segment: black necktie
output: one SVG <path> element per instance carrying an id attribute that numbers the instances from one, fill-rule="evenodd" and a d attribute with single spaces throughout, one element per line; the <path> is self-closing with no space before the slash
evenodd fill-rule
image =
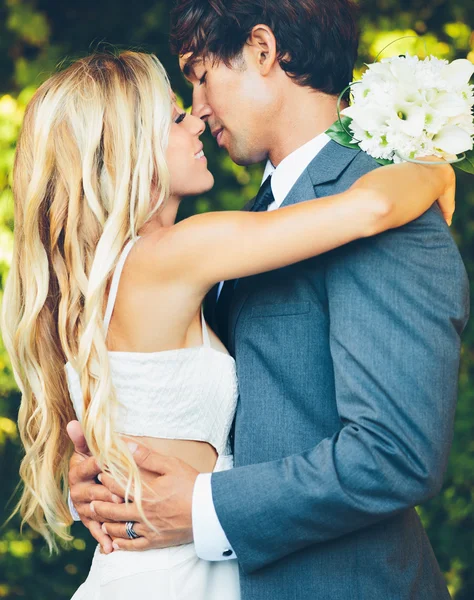
<path id="1" fill-rule="evenodd" d="M 227 280 L 223 286 L 216 305 L 215 314 L 215 320 L 217 327 L 219 337 L 224 344 L 228 346 L 229 337 L 228 335 L 229 313 L 235 287 L 237 280 Z M 268 207 L 274 200 L 274 198 L 271 187 L 271 174 L 265 181 L 261 187 L 257 196 L 253 204 L 249 209 L 250 212 L 263 212 L 267 211 Z"/>
<path id="2" fill-rule="evenodd" d="M 271 186 L 271 176 L 270 174 L 262 185 L 255 199 L 254 204 L 250 207 L 250 212 L 263 212 L 267 211 L 269 205 L 274 202 L 274 198 Z"/>

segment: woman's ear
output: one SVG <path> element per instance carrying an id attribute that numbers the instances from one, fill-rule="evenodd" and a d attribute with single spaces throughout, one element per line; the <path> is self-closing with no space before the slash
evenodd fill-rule
<path id="1" fill-rule="evenodd" d="M 266 25 L 261 24 L 255 26 L 250 33 L 247 43 L 250 53 L 253 57 L 257 67 L 263 76 L 268 75 L 277 62 L 277 55 L 276 40 L 272 30 Z"/>

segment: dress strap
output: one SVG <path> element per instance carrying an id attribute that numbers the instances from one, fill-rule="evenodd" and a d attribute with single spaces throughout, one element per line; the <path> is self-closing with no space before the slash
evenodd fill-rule
<path id="1" fill-rule="evenodd" d="M 105 314 L 104 320 L 105 336 L 107 334 L 116 300 L 120 279 L 125 262 L 134 244 L 139 238 L 139 237 L 130 240 L 123 249 L 120 257 L 114 272 L 110 289 Z"/>
<path id="2" fill-rule="evenodd" d="M 201 316 L 202 328 L 203 346 L 206 347 L 211 347 L 210 338 L 207 325 L 205 320 L 203 306 L 201 306 Z"/>

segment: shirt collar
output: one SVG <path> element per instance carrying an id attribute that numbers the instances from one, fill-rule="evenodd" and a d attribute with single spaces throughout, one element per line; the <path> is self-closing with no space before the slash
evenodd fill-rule
<path id="1" fill-rule="evenodd" d="M 315 157 L 326 145 L 331 140 L 325 132 L 317 136 L 290 154 L 275 168 L 272 163 L 268 159 L 264 172 L 262 183 L 266 180 L 269 175 L 272 175 L 271 185 L 275 201 L 270 208 L 279 208 L 301 175 Z"/>

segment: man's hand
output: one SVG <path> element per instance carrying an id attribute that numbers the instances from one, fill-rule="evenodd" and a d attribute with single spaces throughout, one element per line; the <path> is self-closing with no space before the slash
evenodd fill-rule
<path id="1" fill-rule="evenodd" d="M 192 522 L 192 500 L 194 485 L 199 472 L 184 462 L 176 458 L 164 456 L 138 445 L 134 455 L 136 463 L 142 469 L 143 493 L 143 509 L 147 518 L 157 531 L 152 531 L 143 520 L 134 503 L 117 505 L 106 501 L 91 501 L 91 518 L 102 524 L 103 534 L 107 533 L 113 540 L 113 549 L 130 550 L 145 550 L 153 548 L 161 548 L 185 544 L 193 541 Z M 105 489 L 111 494 L 123 497 L 126 492 L 108 475 L 102 472 L 100 479 Z M 133 540 L 129 539 L 125 530 L 126 521 L 134 521 L 133 529 L 140 537 Z"/>
<path id="2" fill-rule="evenodd" d="M 96 462 L 91 456 L 80 425 L 77 421 L 73 421 L 68 424 L 67 429 L 69 436 L 74 444 L 75 450 L 70 460 L 69 467 L 69 483 L 71 499 L 83 523 L 89 530 L 91 534 L 102 547 L 103 551 L 108 554 L 113 551 L 112 540 L 101 528 L 100 523 L 91 518 L 91 511 L 90 504 L 92 500 L 100 500 L 106 502 L 122 502 L 121 498 L 117 498 L 103 486 L 97 483 L 95 478 L 101 471 Z"/>

